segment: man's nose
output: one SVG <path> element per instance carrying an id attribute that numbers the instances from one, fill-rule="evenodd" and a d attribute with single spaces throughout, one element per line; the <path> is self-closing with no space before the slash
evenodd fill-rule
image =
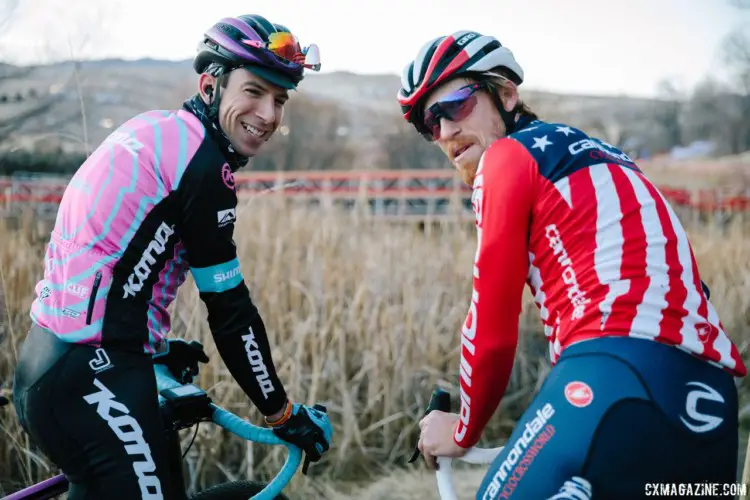
<path id="1" fill-rule="evenodd" d="M 440 137 L 442 140 L 451 138 L 457 135 L 460 131 L 460 127 L 457 123 L 445 118 L 441 118 L 440 123 Z"/>
<path id="2" fill-rule="evenodd" d="M 256 116 L 262 119 L 265 123 L 269 124 L 274 122 L 276 117 L 276 111 L 275 100 L 274 96 L 268 94 L 258 101 L 255 112 Z"/>

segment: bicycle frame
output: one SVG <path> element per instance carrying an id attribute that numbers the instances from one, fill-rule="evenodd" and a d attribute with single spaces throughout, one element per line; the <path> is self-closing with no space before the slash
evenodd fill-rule
<path id="1" fill-rule="evenodd" d="M 212 403 L 208 403 L 210 410 L 210 421 L 243 439 L 267 445 L 285 445 L 289 451 L 283 467 L 274 479 L 270 481 L 263 490 L 251 498 L 251 500 L 273 500 L 280 494 L 292 479 L 302 461 L 302 450 L 276 436 L 271 429 L 257 427 L 234 414 Z M 45 500 L 67 492 L 68 482 L 64 475 L 60 474 L 4 497 L 0 500 Z M 169 429 L 164 426 L 167 438 L 172 491 L 179 500 L 187 500 L 182 471 L 182 452 L 179 438 L 178 429 Z M 193 384 L 181 384 L 173 377 L 165 365 L 154 365 L 160 404 L 167 402 L 161 392 L 170 389 L 183 392 L 202 391 Z"/>
<path id="2" fill-rule="evenodd" d="M 287 446 L 289 452 L 286 461 L 277 476 L 271 480 L 265 488 L 250 500 L 272 500 L 281 493 L 291 480 L 299 467 L 302 460 L 302 450 L 278 437 L 271 429 L 258 427 L 246 421 L 234 414 L 210 402 L 209 406 L 212 410 L 211 421 L 243 439 L 262 444 Z M 156 376 L 160 402 L 165 400 L 161 394 L 165 389 L 198 388 L 192 384 L 181 384 L 173 378 L 166 366 L 162 365 L 155 365 Z M 179 465 L 180 475 L 181 477 L 181 454 L 177 432 L 171 431 L 171 454 L 174 462 L 174 452 L 179 458 L 179 464 L 173 462 L 172 466 Z M 184 483 L 180 482 L 181 488 Z"/>
<path id="3" fill-rule="evenodd" d="M 2 500 L 46 500 L 64 494 L 68 489 L 68 482 L 63 473 L 13 493 L 2 498 Z"/>

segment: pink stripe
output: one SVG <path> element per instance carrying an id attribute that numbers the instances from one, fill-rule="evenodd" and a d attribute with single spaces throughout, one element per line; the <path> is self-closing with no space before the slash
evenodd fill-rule
<path id="1" fill-rule="evenodd" d="M 248 25 L 234 18 L 223 18 L 220 23 L 228 24 L 236 28 L 240 31 L 251 40 L 262 41 L 262 39 L 255 30 Z"/>
<path id="2" fill-rule="evenodd" d="M 183 160 L 186 162 L 193 158 L 201 144 L 205 136 L 205 129 L 199 120 L 192 114 L 181 110 L 175 117 L 183 121 L 187 130 L 187 150 Z M 160 168 L 164 181 L 170 191 L 176 189 L 178 169 L 184 170 L 186 165 L 179 165 L 180 156 L 174 148 L 163 147 L 160 162 L 161 168 Z M 160 125 L 162 140 L 162 144 L 167 145 L 172 144 L 176 146 L 180 144 L 181 126 L 173 116 L 171 119 L 163 121 Z"/>
<path id="3" fill-rule="evenodd" d="M 254 58 L 251 54 L 248 46 L 240 45 L 226 35 L 218 31 L 215 30 L 211 33 L 209 33 L 215 41 L 221 45 L 224 49 L 237 56 L 249 59 Z"/>
<path id="4" fill-rule="evenodd" d="M 205 130 L 198 118 L 186 111 L 179 110 L 175 113 L 150 112 L 134 117 L 109 138 L 109 143 L 95 152 L 75 176 L 59 209 L 58 220 L 45 256 L 47 260 L 59 261 L 83 250 L 96 238 L 102 237 L 106 220 L 113 216 L 106 238 L 78 256 L 55 268 L 45 270 L 45 280 L 57 289 L 42 301 L 38 299 L 32 304 L 31 313 L 41 326 L 49 328 L 61 337 L 77 334 L 82 330 L 102 320 L 106 306 L 105 290 L 114 297 L 123 296 L 122 288 L 112 289 L 112 267 L 116 261 L 102 267 L 101 260 L 123 251 L 123 246 L 131 242 L 122 239 L 132 228 L 137 213 L 144 219 L 156 203 L 161 201 L 166 193 L 175 189 L 179 176 L 193 158 L 205 137 Z M 168 264 L 160 273 L 149 310 L 155 321 L 149 323 L 150 337 L 158 342 L 170 329 L 170 320 L 166 309 L 174 299 L 177 286 L 183 282 L 187 273 L 186 263 L 175 267 L 165 294 L 161 293 Z M 92 273 L 88 278 L 74 282 L 92 292 L 95 276 L 91 269 L 99 269 L 102 273 L 99 291 L 102 298 L 96 301 L 88 325 L 86 319 L 90 296 L 70 294 L 63 289 L 73 276 Z M 163 149 L 159 172 L 155 171 L 154 153 L 155 127 L 159 127 Z M 45 315 L 40 311 L 42 305 L 60 313 L 66 306 L 82 314 L 76 318 L 55 314 Z M 94 332 L 89 338 L 76 341 L 95 344 L 101 342 L 101 332 Z M 133 180 L 134 154 L 138 155 L 137 186 Z M 41 280 L 36 287 L 37 296 L 41 294 L 46 282 Z M 80 229 L 70 240 L 64 240 L 62 235 Z M 157 175 L 161 176 L 166 192 L 161 190 Z M 100 192 L 96 189 L 106 181 L 110 183 Z M 152 199 L 146 203 L 137 211 L 144 198 Z M 125 193 L 132 189 L 131 184 L 138 188 L 135 193 Z M 157 124 L 146 122 L 147 117 Z"/>

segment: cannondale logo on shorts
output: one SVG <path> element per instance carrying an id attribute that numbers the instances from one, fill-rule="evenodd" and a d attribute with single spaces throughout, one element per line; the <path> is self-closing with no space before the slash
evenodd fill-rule
<path id="1" fill-rule="evenodd" d="M 506 498 L 511 498 L 520 481 L 532 465 L 536 458 L 546 445 L 554 436 L 556 432 L 555 426 L 551 421 L 555 414 L 555 408 L 548 402 L 537 410 L 533 419 L 528 419 L 521 433 L 517 437 L 513 443 L 509 443 L 503 453 L 507 453 L 495 472 L 491 480 L 487 485 L 482 495 L 482 500 Z"/>
<path id="2" fill-rule="evenodd" d="M 723 421 L 722 417 L 704 413 L 698 410 L 698 404 L 700 400 L 711 401 L 719 403 L 724 403 L 725 401 L 721 394 L 713 388 L 701 382 L 694 381 L 686 384 L 687 386 L 698 387 L 698 389 L 694 389 L 689 392 L 686 399 L 686 411 L 687 417 L 679 416 L 684 425 L 694 432 L 699 433 L 707 432 L 716 429 Z"/>

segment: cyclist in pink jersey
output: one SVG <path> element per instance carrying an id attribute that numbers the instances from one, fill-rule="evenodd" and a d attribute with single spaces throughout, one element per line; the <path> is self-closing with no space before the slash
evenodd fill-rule
<path id="1" fill-rule="evenodd" d="M 472 202 L 476 220 L 477 249 L 473 266 L 473 290 L 460 344 L 460 414 L 432 412 L 421 421 L 420 449 L 431 466 L 436 456 L 461 456 L 479 441 L 507 386 L 515 357 L 523 287 L 527 283 L 540 310 L 553 368 L 485 478 L 476 498 L 593 498 L 628 499 L 645 497 L 649 484 L 704 481 L 730 483 L 736 479 L 739 416 L 735 379 L 748 373 L 737 348 L 728 337 L 711 302 L 685 232 L 673 210 L 632 159 L 617 148 L 567 124 L 544 122 L 519 99 L 518 88 L 525 74 L 511 52 L 495 38 L 471 31 L 460 31 L 428 41 L 403 71 L 398 99 L 404 117 L 427 141 L 436 142 L 473 190 Z"/>
<path id="2" fill-rule="evenodd" d="M 193 65 L 199 76 L 197 93 L 176 110 L 158 110 L 142 113 L 125 122 L 98 147 L 73 176 L 64 194 L 45 257 L 44 277 L 36 286 L 37 296 L 31 307 L 32 328 L 22 348 L 15 376 L 14 399 L 19 419 L 33 440 L 70 479 L 70 499 L 132 498 L 171 498 L 162 420 L 159 413 L 153 362 L 163 363 L 173 369 L 209 361 L 199 343 L 166 339 L 171 323 L 167 309 L 190 271 L 208 312 L 208 322 L 221 358 L 233 377 L 280 437 L 301 447 L 311 461 L 317 461 L 329 447 L 333 428 L 324 412 L 291 401 L 277 376 L 264 324 L 244 282 L 233 239 L 237 202 L 233 173 L 259 151 L 279 126 L 289 94 L 303 78 L 305 68 L 320 69 L 315 45 L 302 50 L 295 36 L 285 27 L 255 14 L 221 19 L 205 33 Z M 132 416 L 133 432 L 123 432 L 116 423 L 122 414 Z"/>

